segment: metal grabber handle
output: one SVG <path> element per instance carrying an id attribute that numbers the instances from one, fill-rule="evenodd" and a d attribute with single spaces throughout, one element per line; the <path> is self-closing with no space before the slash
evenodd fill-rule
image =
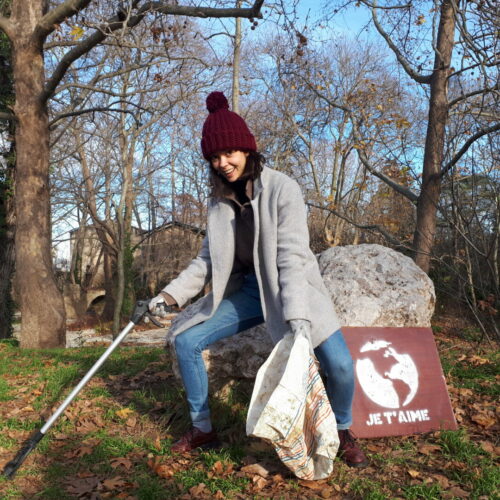
<path id="1" fill-rule="evenodd" d="M 57 419 L 93 376 L 106 360 L 123 340 L 134 326 L 136 325 L 146 316 L 158 327 L 163 328 L 164 326 L 153 317 L 149 312 L 148 307 L 149 301 L 146 300 L 137 302 L 130 321 L 82 379 L 53 414 L 40 429 L 31 435 L 17 454 L 14 459 L 7 463 L 3 470 L 2 474 L 11 480 L 28 455 L 37 445 Z"/>

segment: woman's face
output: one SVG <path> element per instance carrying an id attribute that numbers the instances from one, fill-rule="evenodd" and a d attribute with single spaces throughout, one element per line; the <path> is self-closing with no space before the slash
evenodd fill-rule
<path id="1" fill-rule="evenodd" d="M 224 176 L 229 182 L 233 182 L 241 178 L 245 170 L 246 160 L 249 153 L 238 150 L 226 150 L 217 152 L 212 155 L 210 161 L 212 166 L 218 174 Z"/>

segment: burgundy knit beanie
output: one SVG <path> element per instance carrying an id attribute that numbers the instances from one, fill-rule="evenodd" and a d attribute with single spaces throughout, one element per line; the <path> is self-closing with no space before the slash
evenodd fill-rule
<path id="1" fill-rule="evenodd" d="M 204 123 L 202 133 L 201 148 L 204 157 L 209 161 L 212 154 L 218 151 L 231 150 L 256 151 L 257 149 L 255 138 L 251 133 L 243 119 L 237 114 L 229 110 L 229 105 L 227 100 L 222 92 L 212 92 L 207 96 L 206 103 L 209 114 Z"/>

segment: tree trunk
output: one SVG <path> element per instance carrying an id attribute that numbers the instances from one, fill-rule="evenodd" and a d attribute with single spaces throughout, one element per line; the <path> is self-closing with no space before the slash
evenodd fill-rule
<path id="1" fill-rule="evenodd" d="M 103 311 L 100 318 L 104 321 L 111 321 L 113 317 L 115 306 L 115 298 L 116 294 L 115 290 L 116 276 L 116 254 L 111 252 L 107 245 L 103 246 L 104 257 L 103 261 L 104 271 L 104 282 L 105 298 Z"/>
<path id="2" fill-rule="evenodd" d="M 241 18 L 235 18 L 235 31 L 234 40 L 233 61 L 232 86 L 232 111 L 239 113 L 239 100 L 240 88 L 239 81 L 240 67 L 241 45 L 242 36 L 241 27 Z M 241 0 L 236 0 L 236 7 L 241 9 Z"/>
<path id="3" fill-rule="evenodd" d="M 116 291 L 116 295 L 115 306 L 113 314 L 113 338 L 116 338 L 118 333 L 120 329 L 120 325 L 121 313 L 125 289 L 124 255 L 124 250 L 122 246 L 118 253 L 116 265 L 117 276 Z M 123 239 L 121 237 L 121 243 L 123 243 Z"/>
<path id="4" fill-rule="evenodd" d="M 431 253 L 434 241 L 438 205 L 441 189 L 441 180 L 440 176 L 448 114 L 448 103 L 447 92 L 449 71 L 454 42 L 455 19 L 451 0 L 443 0 L 441 7 L 440 22 L 438 30 L 437 43 L 434 67 L 430 85 L 429 115 L 425 146 L 421 192 L 418 198 L 416 227 L 413 242 L 416 264 L 428 273 L 430 266 Z"/>
<path id="5" fill-rule="evenodd" d="M 14 166 L 11 158 L 8 158 L 5 181 L 0 181 L 0 219 L 4 218 L 0 227 L 0 338 L 7 338 L 11 336 L 12 330 L 12 322 L 14 305 L 11 293 L 12 291 L 12 277 L 14 273 L 15 265 L 15 248 L 14 244 L 15 232 L 15 223 L 14 200 L 12 193 L 14 186 Z"/>
<path id="6" fill-rule="evenodd" d="M 65 344 L 65 309 L 62 295 L 57 287 L 53 272 L 51 248 L 51 231 L 49 177 L 49 133 L 47 108 L 39 96 L 43 93 L 44 75 L 44 64 L 41 43 L 35 43 L 27 27 L 36 21 L 36 13 L 40 14 L 43 2 L 39 1 L 28 10 L 19 4 L 13 11 L 24 31 L 16 34 L 13 63 L 16 95 L 15 112 L 17 120 L 16 133 L 16 179 L 23 181 L 16 183 L 15 207 L 16 211 L 16 282 L 22 318 L 21 327 L 21 348 L 45 348 L 61 346 Z"/>

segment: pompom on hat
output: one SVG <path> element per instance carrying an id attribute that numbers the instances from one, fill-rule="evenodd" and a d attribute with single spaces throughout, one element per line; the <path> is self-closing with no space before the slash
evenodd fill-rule
<path id="1" fill-rule="evenodd" d="M 209 94 L 206 100 L 206 103 L 209 114 L 204 123 L 202 133 L 201 147 L 203 155 L 208 161 L 215 152 L 229 150 L 256 151 L 257 149 L 256 142 L 247 125 L 243 119 L 237 113 L 230 111 L 228 102 L 224 94 L 216 91 Z"/>

